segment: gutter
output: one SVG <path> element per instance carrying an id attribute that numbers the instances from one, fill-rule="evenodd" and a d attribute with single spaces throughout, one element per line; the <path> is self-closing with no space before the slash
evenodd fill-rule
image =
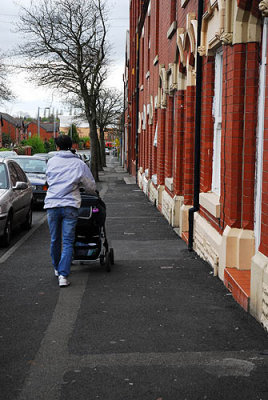
<path id="1" fill-rule="evenodd" d="M 200 149 L 201 127 L 201 105 L 202 83 L 202 58 L 197 50 L 197 52 L 196 82 L 196 93 L 195 116 L 195 134 L 194 157 L 194 198 L 193 207 L 189 209 L 189 229 L 188 248 L 189 252 L 193 250 L 193 241 L 194 219 L 194 213 L 199 211 L 199 203 L 200 181 Z M 203 0 L 198 0 L 198 15 L 197 38 L 197 49 L 201 43 L 201 33 L 203 10 Z"/>

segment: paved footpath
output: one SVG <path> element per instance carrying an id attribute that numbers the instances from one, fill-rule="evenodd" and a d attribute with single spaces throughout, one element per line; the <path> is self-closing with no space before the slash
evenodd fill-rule
<path id="1" fill-rule="evenodd" d="M 132 181 L 114 159 L 110 159 L 110 164 L 100 176 L 99 188 L 107 207 L 107 229 L 109 241 L 115 252 L 115 264 L 111 273 L 105 272 L 98 262 L 88 265 L 73 264 L 71 277 L 72 285 L 68 288 L 60 290 L 54 277 L 50 261 L 48 228 L 46 222 L 1 264 L 0 293 L 1 308 L 0 337 L 0 400 L 202 400 L 268 400 L 268 336 L 261 326 L 234 301 L 218 278 L 214 278 L 210 266 L 188 251 L 186 245 L 174 232 L 163 217 L 144 195 L 135 184 L 125 184 Z"/>

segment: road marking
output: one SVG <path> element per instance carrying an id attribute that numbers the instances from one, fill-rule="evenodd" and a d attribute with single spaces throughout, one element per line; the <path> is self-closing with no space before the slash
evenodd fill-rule
<path id="1" fill-rule="evenodd" d="M 0 260 L 0 264 L 4 263 L 25 241 L 44 223 L 46 221 L 47 217 L 46 214 L 37 224 L 36 226 L 35 226 L 26 234 L 2 256 L 1 256 Z"/>
<path id="2" fill-rule="evenodd" d="M 45 333 L 39 349 L 31 365 L 30 370 L 18 399 L 21 400 L 59 400 L 61 396 L 61 387 L 64 375 L 73 366 L 72 358 L 69 357 L 68 347 L 68 343 L 73 331 L 85 289 L 87 284 L 87 280 L 84 274 L 79 275 L 78 271 L 74 269 L 71 280 L 72 282 L 71 287 L 60 289 L 59 298 L 50 323 Z"/>
<path id="3" fill-rule="evenodd" d="M 131 367 L 138 366 L 142 367 L 155 366 L 185 368 L 193 366 L 198 367 L 205 368 L 208 373 L 218 376 L 249 376 L 250 372 L 257 367 L 255 366 L 266 364 L 268 360 L 264 360 L 257 352 L 253 351 L 244 352 L 236 351 L 187 352 L 164 353 L 122 353 L 100 354 L 91 354 L 81 357 L 73 357 L 73 361 L 77 360 L 75 367 L 73 364 L 72 368 L 89 368 L 104 367 L 108 368 L 123 367 Z"/>

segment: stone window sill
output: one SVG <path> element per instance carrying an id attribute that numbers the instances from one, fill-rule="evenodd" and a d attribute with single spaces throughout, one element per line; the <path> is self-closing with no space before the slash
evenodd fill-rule
<path id="1" fill-rule="evenodd" d="M 200 193 L 199 198 L 199 202 L 201 206 L 205 209 L 212 215 L 216 218 L 220 218 L 220 205 L 219 196 L 216 194 L 212 192 L 207 192 L 209 193 Z"/>
<path id="2" fill-rule="evenodd" d="M 165 178 L 165 185 L 168 189 L 169 191 L 173 192 L 173 178 Z"/>

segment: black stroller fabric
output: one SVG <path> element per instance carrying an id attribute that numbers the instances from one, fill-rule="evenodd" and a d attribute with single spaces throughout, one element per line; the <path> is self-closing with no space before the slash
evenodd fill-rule
<path id="1" fill-rule="evenodd" d="M 74 247 L 74 259 L 87 260 L 94 260 L 98 258 L 100 254 L 102 247 L 101 236 L 102 228 L 104 228 L 106 216 L 106 207 L 104 202 L 97 196 L 82 194 L 81 197 L 81 205 L 79 211 L 78 220 L 76 228 L 76 237 Z"/>
<path id="2" fill-rule="evenodd" d="M 78 220 L 76 229 L 77 235 L 82 236 L 89 237 L 94 236 L 99 234 L 101 227 L 105 225 L 106 213 L 106 207 L 104 202 L 100 198 L 96 196 L 86 195 L 82 195 L 81 198 L 82 199 L 81 204 L 79 211 Z"/>

